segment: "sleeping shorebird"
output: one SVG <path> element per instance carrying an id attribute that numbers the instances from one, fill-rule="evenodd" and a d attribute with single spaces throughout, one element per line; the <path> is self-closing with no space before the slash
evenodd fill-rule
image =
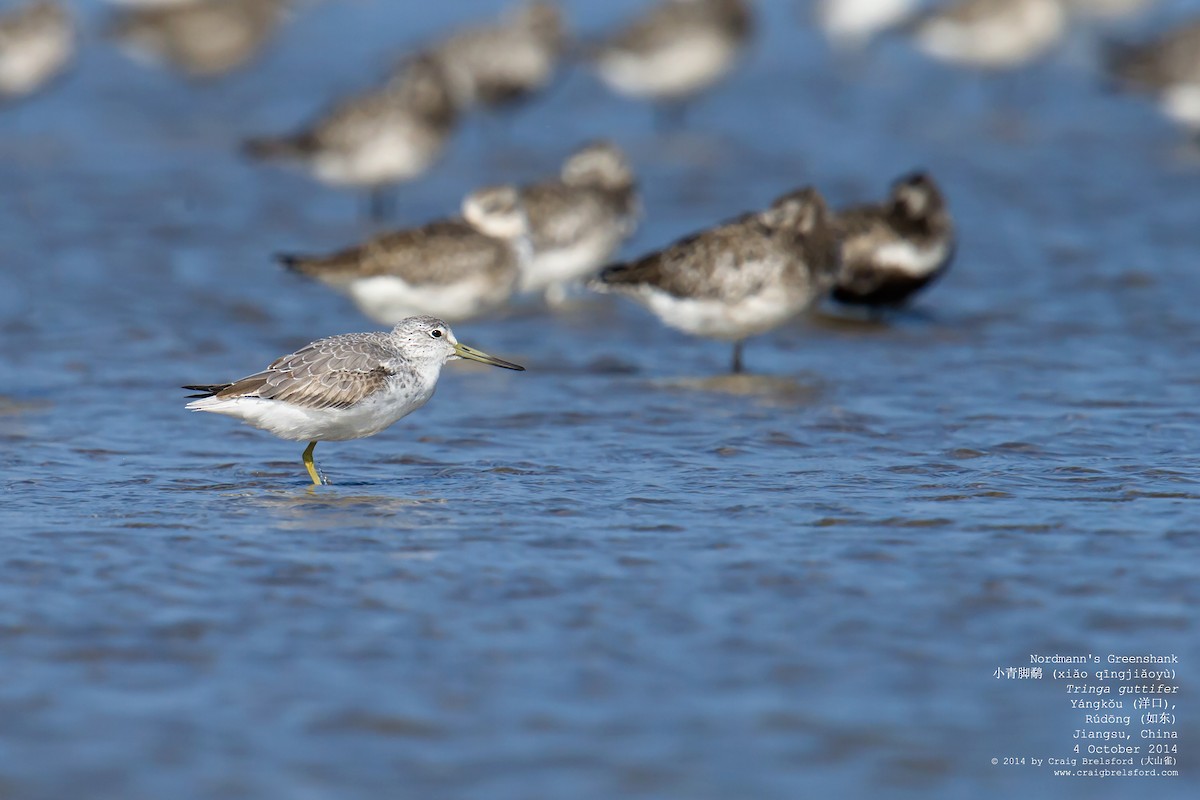
<path id="1" fill-rule="evenodd" d="M 841 267 L 832 295 L 839 302 L 873 307 L 896 306 L 943 275 L 951 263 L 955 247 L 953 223 L 941 193 L 933 179 L 925 173 L 914 173 L 895 182 L 888 200 L 884 204 L 849 207 L 835 215 L 834 226 L 839 238 L 841 251 Z"/>
<path id="2" fill-rule="evenodd" d="M 266 369 L 233 382 L 208 385 L 189 385 L 182 388 L 196 392 L 186 408 L 235 417 L 286 440 L 310 442 L 303 454 L 303 463 L 314 485 L 326 483 L 313 462 L 313 452 L 318 441 L 343 441 L 362 438 L 378 433 L 424 405 L 433 394 L 443 365 L 450 360 L 467 359 L 512 370 L 524 370 L 521 366 L 490 356 L 459 343 L 445 321 L 422 315 L 400 321 L 390 332 L 344 334 L 322 339 L 272 362 Z"/>
<path id="3" fill-rule="evenodd" d="M 828 291 L 836 274 L 838 253 L 824 200 L 815 189 L 807 188 L 781 197 L 767 210 L 749 214 L 686 238 L 644 258 L 604 270 L 590 285 L 598 291 L 625 294 L 653 311 L 666 325 L 696 336 L 733 342 L 732 372 L 742 372 L 742 343 L 748 338 L 773 329 L 803 311 Z"/>
<path id="4" fill-rule="evenodd" d="M 262 50 L 286 15 L 290 0 L 159 0 L 151 2 L 123 3 L 127 7 L 116 15 L 110 26 L 110 32 L 134 59 L 162 63 L 196 79 L 216 78 L 246 65 Z"/>
<path id="5" fill-rule="evenodd" d="M 960 0 L 946 7 L 935 9 L 919 17 L 908 26 L 916 47 L 927 55 L 945 62 L 984 69 L 1007 69 L 1021 66 L 1045 54 L 1065 33 L 1068 18 L 1060 0 Z"/>
<path id="6" fill-rule="evenodd" d="M 319 180 L 333 186 L 367 188 L 371 193 L 370 215 L 378 221 L 385 213 L 385 193 L 388 187 L 420 177 L 439 159 L 457 124 L 459 103 L 439 62 L 429 55 L 414 57 L 403 71 L 382 87 L 344 101 L 305 130 L 289 135 L 251 139 L 245 143 L 245 151 L 255 158 L 296 162 Z"/>
<path id="7" fill-rule="evenodd" d="M 457 322 L 479 316 L 504 304 L 516 288 L 523 262 L 529 257 L 528 224 L 517 190 L 512 187 L 491 187 L 475 191 L 464 199 L 461 219 L 439 220 L 418 228 L 383 234 L 361 245 L 326 256 L 279 255 L 279 260 L 290 270 L 315 279 L 349 295 L 365 315 L 382 324 L 392 324 L 413 314 L 430 314 Z"/>
<path id="8" fill-rule="evenodd" d="M 618 93 L 659 103 L 661 108 L 681 112 L 684 103 L 725 76 L 731 71 L 752 33 L 753 20 L 747 0 L 664 0 L 646 14 L 599 45 L 591 55 L 594 68 L 602 81 Z"/>
<path id="9" fill-rule="evenodd" d="M 563 163 L 559 178 L 526 186 L 521 189 L 521 197 L 528 219 L 533 253 L 521 275 L 520 290 L 527 292 L 543 292 L 552 303 L 564 297 L 568 285 L 588 277 L 605 265 L 636 227 L 640 210 L 634 174 L 623 152 L 611 142 L 596 142 L 580 148 Z"/>
<path id="10" fill-rule="evenodd" d="M 0 101 L 13 100 L 33 93 L 62 73 L 74 55 L 75 47 L 75 35 L 73 22 L 66 8 L 51 0 L 37 0 L 0 16 Z"/>
<path id="11" fill-rule="evenodd" d="M 1111 44 L 1107 53 L 1108 68 L 1118 84 L 1124 87 L 1156 96 L 1160 108 L 1165 115 L 1195 133 L 1200 133 L 1200 20 L 1194 20 L 1150 41 L 1139 45 Z"/>
<path id="12" fill-rule="evenodd" d="M 819 0 L 816 9 L 816 19 L 818 24 L 835 46 L 846 49 L 859 48 L 867 44 L 872 38 L 907 19 L 918 8 L 918 0 Z"/>
<path id="13" fill-rule="evenodd" d="M 566 39 L 561 12 L 554 2 L 528 2 L 516 8 L 494 24 L 466 29 L 451 35 L 430 51 L 448 75 L 464 107 L 475 105 L 491 108 L 509 105 L 525 99 L 548 86 L 554 77 L 564 50 Z"/>

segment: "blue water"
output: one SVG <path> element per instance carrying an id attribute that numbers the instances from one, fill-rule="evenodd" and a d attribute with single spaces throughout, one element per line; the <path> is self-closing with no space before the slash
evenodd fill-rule
<path id="1" fill-rule="evenodd" d="M 530 306 L 456 329 L 461 340 L 529 367 L 524 374 L 451 364 L 429 406 L 374 438 L 316 449 L 335 486 L 310 490 L 296 444 L 185 409 L 179 384 L 235 378 L 318 336 L 372 328 L 347 301 L 273 267 L 273 251 L 335 247 L 366 236 L 357 198 L 237 158 L 242 136 L 294 126 L 332 96 L 366 84 L 409 45 L 499 7 L 489 0 L 426 7 L 365 0 L 301 9 L 250 69 L 198 86 L 130 62 L 95 35 L 99 7 L 82 3 L 90 32 L 74 73 L 48 93 L 0 114 L 0 798 L 527 798 L 1070 797 L 1189 796 L 1197 769 L 1198 547 L 1200 155 L 1143 100 L 1103 92 L 1092 59 L 1095 36 L 1078 30 L 1056 58 L 1012 77 L 977 77 L 925 62 L 896 40 L 853 62 L 836 61 L 793 3 L 762 3 L 762 37 L 743 70 L 694 108 L 684 132 L 656 135 L 648 109 L 610 96 L 588 75 L 574 70 L 545 97 L 507 118 L 470 120 L 436 172 L 401 192 L 396 225 L 444 215 L 472 185 L 544 176 L 578 143 L 603 134 L 627 148 L 643 179 L 646 222 L 625 252 L 633 256 L 812 181 L 837 204 L 881 196 L 893 176 L 923 165 L 942 182 L 962 232 L 956 268 L 909 312 L 877 321 L 828 310 L 748 344 L 749 378 L 724 378 L 728 347 L 670 332 L 637 307 L 586 295 L 556 313 Z M 1060 683 L 996 680 L 994 670 L 1050 653 L 1177 653 L 1181 779 L 1061 779 L 1044 769 L 991 767 L 991 757 L 1067 755 L 1078 720 Z M 567 15 L 584 34 L 605 30 L 642 4 L 570 2 Z"/>

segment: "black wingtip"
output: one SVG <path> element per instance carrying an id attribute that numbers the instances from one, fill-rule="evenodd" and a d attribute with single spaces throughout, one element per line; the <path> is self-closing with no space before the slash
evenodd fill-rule
<path id="1" fill-rule="evenodd" d="M 197 392 L 197 394 L 186 395 L 186 399 L 202 399 L 214 396 L 223 389 L 227 388 L 232 384 L 221 384 L 219 385 L 185 385 L 180 388 L 188 391 Z"/>

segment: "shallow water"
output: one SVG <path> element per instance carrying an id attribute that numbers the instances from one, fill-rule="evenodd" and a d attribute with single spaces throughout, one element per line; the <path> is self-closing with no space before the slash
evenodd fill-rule
<path id="1" fill-rule="evenodd" d="M 495 6 L 481 0 L 418 14 L 402 3 L 328 3 L 299 13 L 253 68 L 214 84 L 192 85 L 129 62 L 93 36 L 62 86 L 0 115 L 0 478 L 0 797 L 590 797 L 791 798 L 808 796 L 1085 797 L 1184 796 L 1187 780 L 1057 780 L 1044 771 L 990 766 L 991 757 L 1064 755 L 1078 721 L 1058 684 L 996 681 L 996 666 L 1027 664 L 1028 653 L 1178 653 L 1185 703 L 1197 687 L 1197 557 L 1199 328 L 1200 158 L 1144 101 L 1101 91 L 1080 33 L 1061 57 L 1011 79 L 978 79 L 923 62 L 897 41 L 840 68 L 790 3 L 765 3 L 765 36 L 744 71 L 694 109 L 686 132 L 656 136 L 648 110 L 607 96 L 586 74 L 572 73 L 546 97 L 508 119 L 472 120 L 436 173 L 401 193 L 397 225 L 444 214 L 471 185 L 551 173 L 574 144 L 604 134 L 626 146 L 644 179 L 646 224 L 625 251 L 632 256 L 811 181 L 839 204 L 880 195 L 893 176 L 921 164 L 942 181 L 962 231 L 956 268 L 911 310 L 884 320 L 856 319 L 832 308 L 748 344 L 749 377 L 725 377 L 728 347 L 675 334 L 635 307 L 586 295 L 557 313 L 522 307 L 503 318 L 456 326 L 462 340 L 530 367 L 522 374 L 451 364 L 428 407 L 371 440 L 322 444 L 316 458 L 336 485 L 310 490 L 296 444 L 184 409 L 180 384 L 237 377 L 320 335 L 371 328 L 346 301 L 276 270 L 271 252 L 341 245 L 365 234 L 354 198 L 236 158 L 240 137 L 297 123 L 323 98 L 360 84 L 402 47 Z M 639 3 L 566 4 L 584 32 L 601 31 Z M 1196 773 L 1197 716 L 1184 705 L 1179 770 Z"/>

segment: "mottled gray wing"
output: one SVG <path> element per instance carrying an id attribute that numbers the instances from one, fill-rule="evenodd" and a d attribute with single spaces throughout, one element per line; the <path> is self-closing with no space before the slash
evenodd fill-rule
<path id="1" fill-rule="evenodd" d="M 283 401 L 305 408 L 315 409 L 348 408 L 381 390 L 395 372 L 395 354 L 387 345 L 386 334 L 348 334 L 320 340 L 275 361 L 265 370 L 237 381 L 217 394 L 218 398 L 254 397 Z"/>
<path id="2" fill-rule="evenodd" d="M 787 267 L 790 256 L 778 237 L 761 222 L 757 214 L 749 214 L 732 221 L 681 240 L 656 253 L 634 262 L 608 269 L 600 277 L 601 282 L 615 289 L 635 290 L 642 286 L 653 287 L 678 297 L 734 301 L 754 294 Z"/>
<path id="3" fill-rule="evenodd" d="M 397 275 L 410 284 L 422 285 L 448 284 L 478 275 L 501 271 L 510 265 L 513 256 L 506 243 L 479 233 L 462 220 L 446 220 L 433 223 L 415 230 L 386 234 L 371 241 L 363 249 L 364 269 L 370 275 Z"/>
<path id="4" fill-rule="evenodd" d="M 504 271 L 515 266 L 515 256 L 505 243 L 479 233 L 462 220 L 445 220 L 432 223 L 420 228 L 384 234 L 365 243 L 327 256 L 281 256 L 287 267 L 338 286 L 365 277 L 395 276 L 412 285 L 446 285 L 477 275 Z"/>

